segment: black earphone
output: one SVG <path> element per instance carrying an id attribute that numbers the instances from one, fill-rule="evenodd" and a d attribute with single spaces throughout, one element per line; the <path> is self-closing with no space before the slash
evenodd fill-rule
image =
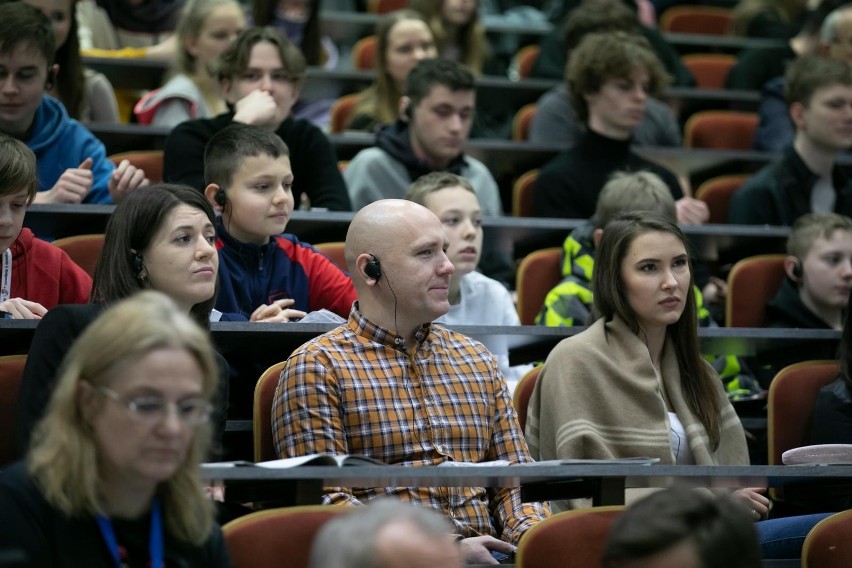
<path id="1" fill-rule="evenodd" d="M 135 276 L 139 278 L 144 268 L 144 258 L 142 254 L 134 251 L 133 258 L 133 268 Z"/>
<path id="2" fill-rule="evenodd" d="M 369 260 L 365 266 L 364 270 L 368 277 L 379 280 L 382 274 L 381 264 L 378 258 L 374 255 L 370 253 L 371 260 Z"/>
<path id="3" fill-rule="evenodd" d="M 214 202 L 218 205 L 222 207 L 226 206 L 227 200 L 227 196 L 224 190 L 219 188 L 214 196 Z"/>
<path id="4" fill-rule="evenodd" d="M 409 100 L 409 103 L 404 107 L 403 114 L 410 121 L 413 117 L 413 111 L 412 104 Z"/>
<path id="5" fill-rule="evenodd" d="M 794 263 L 792 269 L 792 273 L 797 281 L 803 279 L 803 268 L 801 260 L 797 258 Z"/>

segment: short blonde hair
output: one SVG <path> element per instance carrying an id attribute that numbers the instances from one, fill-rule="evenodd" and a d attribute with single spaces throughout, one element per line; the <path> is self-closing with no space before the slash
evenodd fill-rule
<path id="1" fill-rule="evenodd" d="M 431 172 L 422 176 L 410 185 L 405 198 L 422 206 L 426 207 L 425 201 L 427 196 L 437 191 L 451 187 L 460 187 L 475 194 L 475 190 L 468 180 L 461 176 L 448 172 Z"/>
<path id="2" fill-rule="evenodd" d="M 615 172 L 604 186 L 598 198 L 594 218 L 596 228 L 604 228 L 609 221 L 621 212 L 650 211 L 660 215 L 671 221 L 676 223 L 676 211 L 675 202 L 670 190 L 663 180 L 656 174 L 646 171 L 638 172 Z"/>
<path id="3" fill-rule="evenodd" d="M 787 254 L 803 259 L 809 252 L 818 238 L 830 238 L 835 231 L 840 230 L 852 233 L 852 218 L 835 213 L 808 213 L 798 218 L 793 225 L 786 244 Z"/>
<path id="4" fill-rule="evenodd" d="M 143 291 L 112 306 L 84 331 L 68 353 L 60 370 L 57 384 L 43 420 L 37 425 L 27 457 L 29 471 L 49 503 L 69 516 L 103 514 L 103 504 L 99 496 L 100 470 L 97 447 L 91 429 L 80 412 L 77 393 L 80 383 L 84 381 L 95 387 L 109 386 L 122 365 L 158 348 L 182 348 L 194 357 L 203 374 L 202 396 L 209 401 L 217 390 L 218 373 L 209 336 L 165 295 L 154 291 Z M 212 434 L 211 424 L 198 425 L 184 462 L 170 479 L 162 484 L 159 493 L 163 501 L 164 515 L 169 533 L 181 540 L 200 544 L 208 537 L 213 525 L 214 513 L 211 501 L 206 496 L 199 476 L 199 464 L 207 454 Z"/>

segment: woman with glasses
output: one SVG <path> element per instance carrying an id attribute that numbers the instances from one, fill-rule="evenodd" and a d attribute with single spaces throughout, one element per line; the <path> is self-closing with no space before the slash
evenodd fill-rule
<path id="1" fill-rule="evenodd" d="M 215 238 L 214 213 L 203 195 L 189 187 L 165 184 L 155 184 L 128 195 L 116 208 L 107 226 L 102 253 L 95 272 L 90 304 L 57 306 L 40 323 L 33 338 L 23 376 L 19 401 L 20 412 L 18 426 L 20 449 L 25 452 L 35 426 L 44 413 L 58 375 L 57 371 L 66 353 L 76 339 L 105 307 L 145 289 L 157 290 L 169 296 L 183 313 L 188 315 L 204 328 L 208 326 L 215 298 L 218 269 L 218 257 L 213 246 Z M 220 374 L 215 400 L 214 425 L 214 458 L 218 452 L 224 429 L 228 397 L 228 365 L 220 355 L 215 354 Z"/>
<path id="2" fill-rule="evenodd" d="M 0 476 L 0 551 L 17 551 L 25 566 L 189 566 L 226 567 L 231 565 L 220 530 L 214 523 L 214 509 L 201 483 L 199 463 L 207 453 L 211 438 L 210 418 L 219 374 L 208 335 L 166 295 L 146 290 L 108 309 L 79 337 L 66 358 L 46 414 L 37 427 L 26 460 L 13 465 Z"/>

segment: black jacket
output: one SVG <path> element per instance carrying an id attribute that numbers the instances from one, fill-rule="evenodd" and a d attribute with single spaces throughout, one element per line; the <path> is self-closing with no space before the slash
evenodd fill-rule
<path id="1" fill-rule="evenodd" d="M 48 503 L 33 480 L 28 476 L 24 462 L 19 462 L 0 472 L 0 551 L 6 553 L 19 552 L 26 555 L 26 560 L 16 566 L 63 568 L 64 567 L 111 568 L 115 566 L 105 541 L 93 516 L 87 516 L 70 518 Z M 166 568 L 185 568 L 194 567 L 229 568 L 231 564 L 219 525 L 214 525 L 213 531 L 205 543 L 199 546 L 172 538 L 164 525 L 164 559 Z M 147 566 L 149 556 L 149 515 L 135 520 L 112 519 L 112 523 L 119 546 L 126 551 L 127 557 L 122 565 L 135 566 Z"/>
<path id="2" fill-rule="evenodd" d="M 339 170 L 335 151 L 326 136 L 317 128 L 307 121 L 290 118 L 283 122 L 275 132 L 289 147 L 291 165 L 294 176 L 294 196 L 296 205 L 300 204 L 300 195 L 307 195 L 312 207 L 320 207 L 335 211 L 351 211 L 351 206 L 345 184 Z M 204 152 L 207 143 L 214 134 L 232 123 L 233 113 L 225 113 L 212 118 L 190 120 L 182 123 L 173 129 L 166 140 L 164 150 L 164 181 L 187 184 L 201 191 L 206 187 L 204 176 Z"/>
<path id="3" fill-rule="evenodd" d="M 734 194 L 730 206 L 729 219 L 732 224 L 772 225 L 791 226 L 798 217 L 811 212 L 811 193 L 819 177 L 808 169 L 793 147 L 789 145 L 782 156 L 760 170 L 744 184 L 742 188 Z M 832 174 L 836 195 L 835 212 L 852 217 L 852 185 L 840 167 L 835 165 Z"/>

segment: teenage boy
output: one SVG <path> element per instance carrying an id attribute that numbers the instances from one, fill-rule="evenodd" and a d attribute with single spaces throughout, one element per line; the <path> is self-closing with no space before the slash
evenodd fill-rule
<path id="1" fill-rule="evenodd" d="M 781 152 L 794 141 L 795 133 L 795 126 L 791 121 L 789 114 L 789 102 L 787 98 L 785 71 L 789 65 L 788 62 L 775 77 L 761 85 L 761 99 L 758 111 L 760 120 L 754 136 L 753 147 L 757 150 L 775 152 Z M 852 50 L 849 46 L 852 41 L 852 7 L 845 5 L 847 0 L 833 0 L 834 9 L 825 17 L 812 46 L 807 50 L 798 54 L 799 58 L 808 55 L 820 55 L 848 64 L 852 64 Z M 832 2 L 823 1 L 816 12 L 822 12 L 832 7 Z M 777 64 L 770 67 L 776 68 Z"/>
<path id="2" fill-rule="evenodd" d="M 435 171 L 446 171 L 465 177 L 475 190 L 485 216 L 498 216 L 503 213 L 498 187 L 487 167 L 478 160 L 464 155 L 462 147 L 468 138 L 473 120 L 475 104 L 475 86 L 473 74 L 464 66 L 454 61 L 435 59 L 421 60 L 407 76 L 404 96 L 400 98 L 400 118 L 393 124 L 383 127 L 377 134 L 375 147 L 362 150 L 348 164 L 344 174 L 353 206 L 357 210 L 379 199 L 404 197 L 410 184 L 423 175 Z"/>
<path id="3" fill-rule="evenodd" d="M 147 182 L 144 173 L 125 160 L 117 168 L 107 159 L 105 147 L 81 124 L 70 118 L 60 102 L 44 94 L 54 85 L 59 68 L 54 63 L 55 41 L 51 21 L 38 9 L 22 1 L 0 4 L 0 132 L 22 140 L 35 154 L 37 159 L 39 188 L 34 203 L 111 203 L 119 201 L 125 193 Z"/>
<path id="4" fill-rule="evenodd" d="M 88 274 L 73 262 L 64 251 L 34 237 L 30 230 L 22 227 L 27 205 L 32 202 L 37 192 L 35 155 L 23 143 L 11 137 L 0 134 L 0 317 L 20 319 L 40 319 L 46 312 L 58 304 L 75 303 L 87 303 L 91 291 L 92 281 Z"/>
<path id="5" fill-rule="evenodd" d="M 730 208 L 729 219 L 733 224 L 780 225 L 791 226 L 798 217 L 810 212 L 834 212 L 850 216 L 852 212 L 852 185 L 840 166 L 836 164 L 837 154 L 852 147 L 852 70 L 848 64 L 834 59 L 817 56 L 806 56 L 793 61 L 786 74 L 785 96 L 789 109 L 789 116 L 796 130 L 792 145 L 787 147 L 781 156 L 751 177 L 733 197 Z"/>
<path id="6" fill-rule="evenodd" d="M 293 179 L 288 146 L 274 133 L 255 126 L 235 123 L 214 134 L 205 150 L 205 177 L 209 182 L 204 191 L 206 197 L 221 216 L 218 221 L 216 247 L 219 254 L 219 289 L 215 308 L 232 320 L 246 319 L 259 322 L 284 322 L 304 317 L 307 312 L 324 308 L 346 318 L 355 299 L 353 283 L 347 274 L 324 256 L 292 235 L 283 233 L 294 208 Z"/>
<path id="7" fill-rule="evenodd" d="M 632 135 L 639 126 L 646 111 L 649 94 L 658 92 L 667 82 L 666 74 L 644 38 L 619 32 L 588 34 L 572 53 L 566 74 L 574 107 L 580 117 L 586 124 L 586 130 L 574 147 L 557 155 L 543 167 L 534 185 L 534 215 L 541 217 L 558 217 L 587 219 L 593 214 L 599 194 L 608 177 L 616 171 L 649 170 L 662 178 L 677 201 L 677 218 L 680 223 L 698 224 L 705 222 L 710 215 L 703 202 L 684 196 L 677 178 L 667 169 L 642 158 L 631 150 Z"/>
<path id="8" fill-rule="evenodd" d="M 852 218 L 832 213 L 814 214 L 805 214 L 795 222 L 787 242 L 787 256 L 784 263 L 786 277 L 774 298 L 766 305 L 765 327 L 842 330 L 843 326 L 843 314 L 847 308 L 852 287 Z M 786 345 L 783 349 L 767 352 L 758 357 L 759 364 L 769 366 L 760 370 L 761 380 L 767 383 L 779 369 L 796 362 L 818 359 L 836 359 L 837 343 L 803 342 L 793 346 Z"/>
<path id="9" fill-rule="evenodd" d="M 476 271 L 483 248 L 482 212 L 474 189 L 466 179 L 448 172 L 433 172 L 420 177 L 410 188 L 406 198 L 432 211 L 440 220 L 449 243 L 446 253 L 455 268 L 450 280 L 449 293 L 450 310 L 446 314 L 434 320 L 450 327 L 461 325 L 517 326 L 521 323 L 510 293 L 501 283 Z M 508 348 L 497 350 L 492 347 L 492 351 L 497 357 L 501 370 L 512 392 L 520 377 L 530 369 L 530 365 L 509 366 Z"/>
<path id="10" fill-rule="evenodd" d="M 309 121 L 293 119 L 291 111 L 299 96 L 306 69 L 305 58 L 280 30 L 269 27 L 244 29 L 218 59 L 218 78 L 230 111 L 212 118 L 191 120 L 178 125 L 167 138 L 164 150 L 164 180 L 186 184 L 203 191 L 205 187 L 204 170 L 204 148 L 215 133 L 233 123 L 255 125 L 278 135 L 291 150 L 294 177 L 299 180 L 296 197 L 298 204 L 346 212 L 351 209 L 345 184 L 338 168 L 336 155 L 327 137 Z"/>

